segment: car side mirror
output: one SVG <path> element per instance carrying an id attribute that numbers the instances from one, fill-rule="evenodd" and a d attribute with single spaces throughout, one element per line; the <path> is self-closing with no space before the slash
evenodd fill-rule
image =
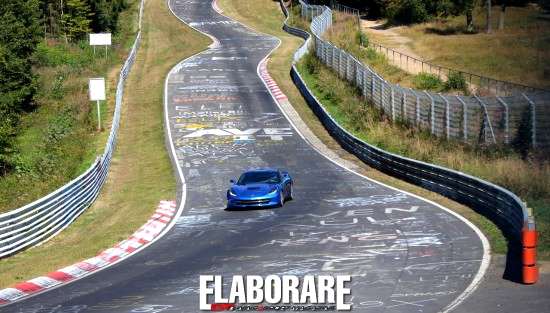
<path id="1" fill-rule="evenodd" d="M 235 179 L 230 179 L 230 183 L 233 184 L 235 184 Z"/>
<path id="2" fill-rule="evenodd" d="M 283 171 L 282 174 L 283 176 L 288 177 L 289 175 L 289 173 L 285 171 Z"/>

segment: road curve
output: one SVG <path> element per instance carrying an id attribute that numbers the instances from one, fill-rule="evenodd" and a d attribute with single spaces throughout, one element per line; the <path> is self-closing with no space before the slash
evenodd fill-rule
<path id="1" fill-rule="evenodd" d="M 477 230 L 463 219 L 431 202 L 383 185 L 351 172 L 325 158 L 305 142 L 282 113 L 257 73 L 258 65 L 279 43 L 278 39 L 258 33 L 214 11 L 209 0 L 168 0 L 175 15 L 189 25 L 217 39 L 217 45 L 178 64 L 168 75 L 166 89 L 166 117 L 169 128 L 169 147 L 175 154 L 177 170 L 185 179 L 180 197 L 184 210 L 174 227 L 161 239 L 139 254 L 86 278 L 0 309 L 4 312 L 198 312 L 198 280 L 200 274 L 224 275 L 313 274 L 353 274 L 351 303 L 355 312 L 439 312 L 454 306 L 473 289 L 483 273 L 480 269 L 487 252 Z M 224 211 L 225 195 L 229 179 L 238 176 L 243 169 L 265 166 L 289 169 L 295 180 L 294 200 L 287 203 L 283 208 L 234 212 Z"/>

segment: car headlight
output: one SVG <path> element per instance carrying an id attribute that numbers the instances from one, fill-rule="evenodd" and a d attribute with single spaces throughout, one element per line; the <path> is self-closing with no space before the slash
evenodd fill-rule
<path id="1" fill-rule="evenodd" d="M 236 195 L 230 188 L 229 193 L 229 195 L 233 196 L 237 196 Z"/>
<path id="2" fill-rule="evenodd" d="M 272 187 L 272 188 L 269 192 L 269 194 L 274 193 L 278 191 L 278 188 L 276 187 Z"/>

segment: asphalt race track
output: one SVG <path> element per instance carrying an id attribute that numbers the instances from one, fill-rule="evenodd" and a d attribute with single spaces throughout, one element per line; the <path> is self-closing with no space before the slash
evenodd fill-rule
<path id="1" fill-rule="evenodd" d="M 190 25 L 218 39 L 219 45 L 177 64 L 167 78 L 167 119 L 179 169 L 185 178 L 185 185 L 181 182 L 180 201 L 185 201 L 183 212 L 174 227 L 161 239 L 145 250 L 116 265 L 83 279 L 2 308 L 0 312 L 198 312 L 199 274 L 221 275 L 346 274 L 353 274 L 351 303 L 355 312 L 439 312 L 455 305 L 470 292 L 483 273 L 480 269 L 485 253 L 481 239 L 471 226 L 453 214 L 430 202 L 382 185 L 351 172 L 330 161 L 307 144 L 282 113 L 256 72 L 259 64 L 280 42 L 275 38 L 257 33 L 214 11 L 209 0 L 170 0 L 170 6 L 176 15 Z M 230 180 L 249 168 L 266 166 L 286 168 L 295 180 L 294 199 L 282 208 L 242 211 L 225 211 L 225 194 Z"/>

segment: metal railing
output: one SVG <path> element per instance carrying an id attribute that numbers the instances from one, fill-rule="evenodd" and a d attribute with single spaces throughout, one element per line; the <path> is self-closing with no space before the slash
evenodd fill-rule
<path id="1" fill-rule="evenodd" d="M 311 24 L 312 38 L 315 54 L 323 63 L 334 70 L 342 78 L 357 86 L 363 95 L 393 120 L 398 120 L 428 131 L 435 136 L 462 141 L 469 144 L 496 145 L 522 144 L 538 149 L 550 148 L 550 92 L 517 93 L 507 96 L 464 96 L 430 92 L 406 88 L 388 82 L 371 68 L 360 61 L 352 55 L 322 38 L 323 34 L 332 24 L 332 10 L 325 7 L 325 11 L 316 15 Z M 314 10 L 302 10 L 302 12 L 319 12 L 317 8 Z M 303 7 L 310 7 L 307 3 L 300 1 Z"/>
<path id="2" fill-rule="evenodd" d="M 356 137 L 338 124 L 331 116 L 307 86 L 295 66 L 299 59 L 295 57 L 291 70 L 291 78 L 313 111 L 327 130 L 346 150 L 355 155 L 365 163 L 383 172 L 440 194 L 470 207 L 491 219 L 503 232 L 508 239 L 509 251 L 514 259 L 519 257 L 524 246 L 522 241 L 524 232 L 535 232 L 535 219 L 530 214 L 525 204 L 518 196 L 506 189 L 483 180 L 457 171 L 390 153 L 369 144 Z M 285 24 L 284 29 L 305 39 L 313 38 L 317 46 L 321 40 L 320 35 L 331 25 L 326 19 L 333 16 L 331 11 L 327 6 L 323 13 L 313 18 L 310 30 L 314 36 Z M 341 75 L 346 75 L 350 73 L 349 63 L 337 62 Z M 345 52 L 334 49 L 326 56 L 329 58 Z M 378 97 L 391 97 L 391 93 L 382 91 Z M 282 11 L 288 16 L 288 12 L 281 0 Z M 521 266 L 521 262 L 517 264 L 511 261 L 507 266 Z M 376 93 L 380 92 L 380 88 L 375 89 Z M 522 271 L 514 267 L 513 271 Z M 349 75 L 356 78 L 361 76 Z"/>
<path id="3" fill-rule="evenodd" d="M 141 24 L 144 0 L 140 1 L 138 32 L 128 57 L 122 67 L 120 72 L 115 95 L 115 107 L 112 124 L 108 140 L 103 154 L 97 158 L 90 168 L 78 177 L 50 194 L 25 206 L 0 215 L 0 258 L 12 255 L 24 249 L 43 243 L 56 235 L 68 226 L 83 212 L 92 204 L 97 197 L 108 173 L 113 152 L 115 148 L 120 119 L 125 80 L 134 62 L 141 38 Z"/>

